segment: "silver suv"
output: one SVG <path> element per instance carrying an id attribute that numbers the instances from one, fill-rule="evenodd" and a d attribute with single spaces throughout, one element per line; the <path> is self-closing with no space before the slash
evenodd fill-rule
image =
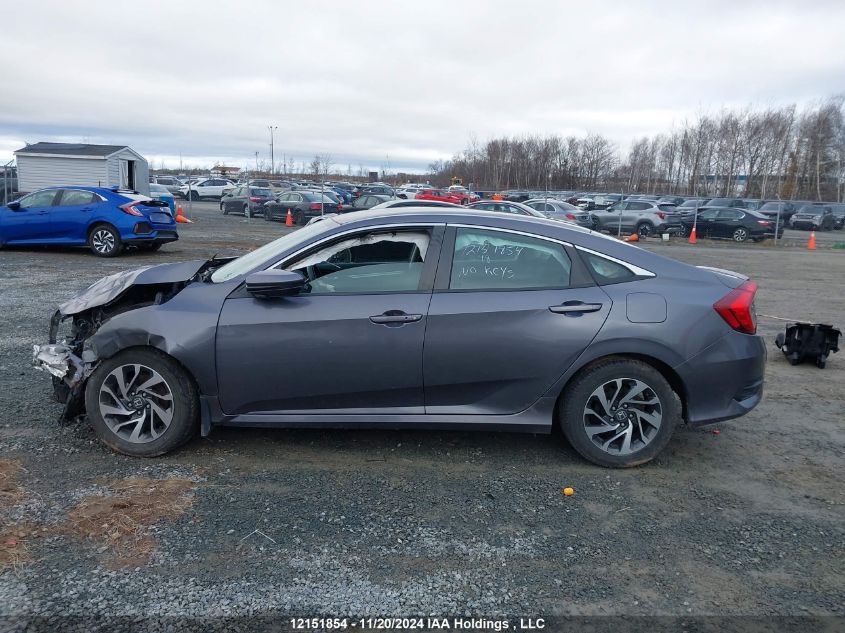
<path id="1" fill-rule="evenodd" d="M 675 205 L 646 200 L 626 200 L 614 204 L 603 210 L 592 211 L 594 230 L 605 231 L 612 233 L 619 231 L 625 234 L 636 232 L 642 238 L 662 233 L 675 233 L 681 230 L 680 216 Z"/>

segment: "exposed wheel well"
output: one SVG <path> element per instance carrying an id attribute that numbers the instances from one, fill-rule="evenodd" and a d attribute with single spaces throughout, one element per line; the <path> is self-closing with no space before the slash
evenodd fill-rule
<path id="1" fill-rule="evenodd" d="M 633 353 L 624 353 L 603 356 L 595 359 L 584 365 L 569 378 L 561 390 L 555 408 L 555 419 L 554 424 L 556 425 L 561 404 L 567 388 L 578 376 L 597 364 L 609 360 L 616 360 L 625 359 L 636 360 L 648 364 L 663 375 L 681 402 L 683 419 L 687 420 L 687 394 L 680 376 L 667 364 L 651 356 Z"/>

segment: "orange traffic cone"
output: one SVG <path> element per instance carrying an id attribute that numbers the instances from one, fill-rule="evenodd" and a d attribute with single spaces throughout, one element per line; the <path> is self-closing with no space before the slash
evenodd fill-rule
<path id="1" fill-rule="evenodd" d="M 697 227 L 693 226 L 690 233 L 689 239 L 689 243 L 691 244 L 695 244 L 697 243 L 696 234 L 696 228 Z"/>
<path id="2" fill-rule="evenodd" d="M 293 218 L 290 208 L 287 212 L 286 222 L 286 226 L 292 226 L 294 225 Z"/>
<path id="3" fill-rule="evenodd" d="M 184 216 L 182 207 L 178 205 L 175 221 L 178 223 L 193 223 L 193 221 L 188 219 Z"/>
<path id="4" fill-rule="evenodd" d="M 816 250 L 816 241 L 815 232 L 816 231 L 812 230 L 808 241 L 808 245 L 807 246 L 808 250 Z"/>
<path id="5" fill-rule="evenodd" d="M 638 242 L 639 238 L 637 233 L 633 233 L 626 238 L 625 237 L 625 241 L 630 242 Z"/>

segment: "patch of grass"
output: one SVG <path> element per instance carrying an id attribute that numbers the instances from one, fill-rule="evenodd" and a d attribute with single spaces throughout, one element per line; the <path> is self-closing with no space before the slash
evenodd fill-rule
<path id="1" fill-rule="evenodd" d="M 107 484 L 113 495 L 93 495 L 84 499 L 68 513 L 68 526 L 71 532 L 98 542 L 101 550 L 111 555 L 111 565 L 117 567 L 136 566 L 147 562 L 155 548 L 156 542 L 148 533 L 150 527 L 163 520 L 176 518 L 185 512 L 193 503 L 192 493 L 196 483 L 185 479 L 154 480 L 142 478 L 129 478 Z"/>

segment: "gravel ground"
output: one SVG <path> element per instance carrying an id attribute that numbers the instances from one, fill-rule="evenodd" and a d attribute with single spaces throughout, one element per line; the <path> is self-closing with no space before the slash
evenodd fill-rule
<path id="1" fill-rule="evenodd" d="M 610 472 L 584 462 L 556 436 L 404 431 L 218 430 L 172 455 L 144 461 L 113 454 L 96 440 L 86 423 L 62 428 L 54 424 L 61 408 L 50 399 L 49 379 L 29 366 L 31 343 L 45 341 L 49 317 L 57 304 L 105 274 L 145 264 L 190 259 L 254 247 L 290 229 L 276 223 L 221 216 L 214 203 L 198 203 L 192 209 L 198 223 L 183 227 L 180 241 L 154 254 L 131 254 L 107 261 L 75 250 L 7 250 L 0 252 L 0 310 L 0 458 L 20 465 L 0 506 L 0 527 L 22 555 L 0 572 L 0 616 L 222 616 L 275 612 L 297 615 L 453 614 L 588 615 L 843 615 L 843 447 L 845 354 L 831 356 L 827 369 L 789 365 L 771 343 L 783 324 L 761 317 L 759 330 L 769 343 L 766 400 L 747 417 L 702 430 L 679 428 L 664 454 L 646 467 Z M 845 252 L 828 248 L 844 234 L 820 234 L 818 251 L 802 249 L 807 235 L 790 231 L 780 246 L 648 241 L 645 247 L 691 263 L 718 266 L 744 272 L 759 282 L 758 311 L 763 314 L 843 325 Z M 84 538 L 67 529 L 69 512 L 87 498 L 115 494 L 109 486 L 128 477 L 189 479 L 194 485 L 188 509 L 151 525 L 138 525 L 138 535 L 155 539 L 151 556 L 132 565 L 117 564 L 107 536 Z M 564 485 L 576 488 L 572 498 L 560 493 Z"/>

